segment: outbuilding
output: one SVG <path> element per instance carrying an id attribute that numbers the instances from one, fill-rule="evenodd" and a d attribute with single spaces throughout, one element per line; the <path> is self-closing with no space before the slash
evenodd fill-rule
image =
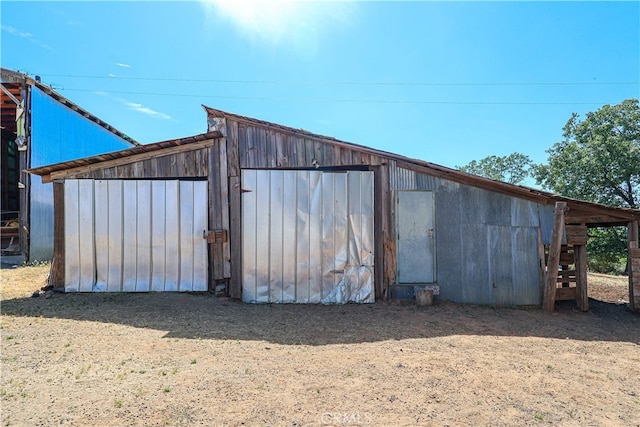
<path id="1" fill-rule="evenodd" d="M 563 197 L 527 187 L 506 184 L 433 164 L 264 121 L 205 107 L 209 132 L 195 136 L 161 142 L 29 170 L 48 183 L 53 181 L 55 205 L 55 254 L 51 281 L 68 291 L 92 292 L 103 291 L 200 291 L 225 289 L 229 296 L 251 303 L 366 303 L 389 298 L 413 298 L 417 289 L 431 291 L 441 299 L 465 303 L 497 305 L 541 305 L 542 298 L 575 299 L 581 309 L 587 310 L 586 243 L 589 226 L 629 226 L 631 307 L 640 307 L 640 255 L 637 248 L 639 211 L 609 207 Z M 545 280 L 553 285 L 553 293 L 546 288 Z"/>
<path id="2" fill-rule="evenodd" d="M 2 68 L 0 73 L 1 135 L 0 157 L 1 163 L 0 205 L 1 215 L 1 251 L 4 262 L 9 261 L 18 264 L 25 261 L 47 261 L 53 258 L 53 198 L 51 186 L 41 184 L 39 179 L 33 180 L 24 170 L 97 154 L 129 148 L 139 144 L 128 136 L 64 97 L 50 87 L 43 84 L 37 76 L 33 78 L 25 74 Z"/>

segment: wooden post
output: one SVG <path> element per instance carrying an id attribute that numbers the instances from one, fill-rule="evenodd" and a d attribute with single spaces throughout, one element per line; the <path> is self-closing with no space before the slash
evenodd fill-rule
<path id="1" fill-rule="evenodd" d="M 632 221 L 628 223 L 628 269 L 629 291 L 629 308 L 634 311 L 640 310 L 640 251 L 638 243 L 638 221 Z"/>
<path id="2" fill-rule="evenodd" d="M 574 245 L 576 277 L 576 300 L 578 309 L 585 312 L 589 310 L 587 276 L 587 254 L 585 245 Z"/>
<path id="3" fill-rule="evenodd" d="M 230 237 L 231 268 L 230 289 L 229 294 L 232 299 L 242 299 L 242 251 L 241 244 L 242 240 L 241 219 L 241 180 L 239 176 L 231 176 L 229 179 L 229 191 L 230 203 L 229 207 L 230 213 Z"/>
<path id="4" fill-rule="evenodd" d="M 65 240 L 64 217 L 64 181 L 55 181 L 53 184 L 54 218 L 54 252 L 50 274 L 49 283 L 56 288 L 64 288 L 65 276 Z"/>
<path id="5" fill-rule="evenodd" d="M 553 312 L 555 307 L 556 289 L 556 285 L 558 274 L 559 262 L 564 226 L 564 213 L 566 209 L 566 202 L 556 202 L 555 207 L 552 234 L 546 271 L 545 276 L 545 286 L 543 298 L 543 310 L 549 312 Z"/>

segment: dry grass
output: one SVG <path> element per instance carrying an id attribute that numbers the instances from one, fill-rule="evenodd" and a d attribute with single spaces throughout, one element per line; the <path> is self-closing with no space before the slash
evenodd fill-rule
<path id="1" fill-rule="evenodd" d="M 2 289 L 0 402 L 2 425 L 152 426 L 181 425 L 508 425 L 637 425 L 640 406 L 640 316 L 627 311 L 625 306 L 592 300 L 590 313 L 576 312 L 570 303 L 561 303 L 552 316 L 538 310 L 499 309 L 442 303 L 427 308 L 408 304 L 386 304 L 334 306 L 245 305 L 206 295 L 174 294 L 56 294 L 49 299 L 29 297 L 46 278 L 47 267 L 1 270 Z M 605 285 L 621 289 L 623 279 Z M 601 286 L 593 279 L 595 293 Z"/>

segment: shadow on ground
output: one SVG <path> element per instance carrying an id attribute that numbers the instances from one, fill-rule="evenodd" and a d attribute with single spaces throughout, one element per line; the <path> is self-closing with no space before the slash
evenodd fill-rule
<path id="1" fill-rule="evenodd" d="M 412 304 L 381 303 L 362 305 L 326 306 L 316 305 L 251 305 L 216 298 L 207 294 L 150 293 L 146 294 L 55 294 L 50 298 L 25 298 L 2 301 L 1 310 L 3 316 L 19 316 L 55 318 L 123 324 L 128 326 L 166 331 L 165 337 L 231 340 L 262 340 L 274 343 L 311 345 L 342 344 L 460 335 L 555 338 L 591 341 L 613 341 L 640 344 L 640 314 L 629 312 L 625 306 L 590 300 L 590 311 L 586 313 L 576 311 L 573 303 L 558 303 L 556 313 L 548 314 L 536 309 L 495 308 L 439 302 L 429 307 L 419 307 Z"/>

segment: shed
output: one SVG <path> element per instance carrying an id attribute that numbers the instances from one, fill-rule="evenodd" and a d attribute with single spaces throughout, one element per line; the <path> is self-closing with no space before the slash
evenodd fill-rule
<path id="1" fill-rule="evenodd" d="M 639 211 L 604 206 L 467 174 L 456 170 L 289 127 L 205 107 L 209 131 L 204 134 L 131 148 L 127 150 L 31 169 L 46 182 L 53 182 L 56 211 L 53 283 L 70 291 L 200 291 L 224 286 L 229 296 L 251 303 L 371 302 L 391 298 L 413 298 L 416 289 L 430 289 L 441 299 L 465 303 L 497 305 L 540 305 L 546 276 L 553 282 L 553 299 L 577 299 L 580 308 L 587 310 L 585 247 L 588 227 L 621 225 L 629 227 L 630 252 L 633 256 L 630 292 L 632 306 L 640 307 L 640 262 L 637 251 Z M 546 262 L 555 258 L 557 265 L 547 272 Z M 560 235 L 556 249 L 551 239 Z"/>
<path id="2" fill-rule="evenodd" d="M 45 165 L 127 148 L 138 145 L 136 141 L 70 101 L 39 81 L 24 74 L 2 68 L 0 88 L 1 118 L 1 194 L 2 250 L 3 260 L 22 261 L 51 260 L 53 255 L 53 197 L 51 187 L 35 181 L 23 170 Z"/>

